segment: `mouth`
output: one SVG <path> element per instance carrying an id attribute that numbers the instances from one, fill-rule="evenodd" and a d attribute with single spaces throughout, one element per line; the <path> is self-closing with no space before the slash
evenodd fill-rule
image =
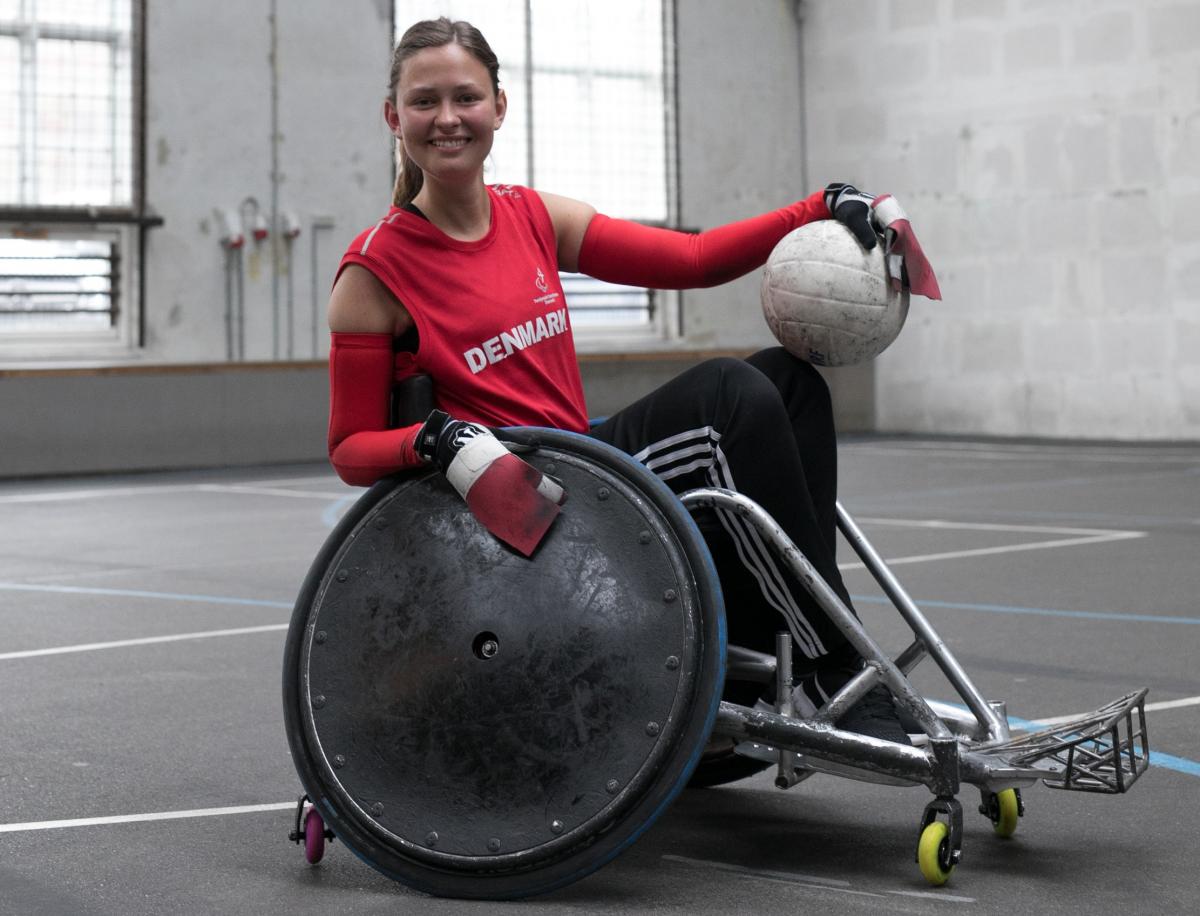
<path id="1" fill-rule="evenodd" d="M 431 140 L 430 144 L 436 148 L 447 150 L 460 149 L 470 142 L 470 138 L 460 137 L 454 138 L 446 138 Z"/>

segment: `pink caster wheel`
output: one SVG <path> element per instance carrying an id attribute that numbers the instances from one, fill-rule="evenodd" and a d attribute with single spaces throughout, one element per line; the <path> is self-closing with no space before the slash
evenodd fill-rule
<path id="1" fill-rule="evenodd" d="M 323 857 L 325 849 L 325 827 L 324 822 L 320 815 L 314 808 L 310 808 L 305 815 L 303 825 L 303 832 L 305 856 L 308 863 L 314 865 L 320 862 Z"/>
<path id="2" fill-rule="evenodd" d="M 298 799 L 295 816 L 294 828 L 289 834 L 288 839 L 295 843 L 304 845 L 305 857 L 308 863 L 315 865 L 323 858 L 326 842 L 335 838 L 333 833 L 326 828 L 323 818 L 311 804 L 307 794 Z"/>

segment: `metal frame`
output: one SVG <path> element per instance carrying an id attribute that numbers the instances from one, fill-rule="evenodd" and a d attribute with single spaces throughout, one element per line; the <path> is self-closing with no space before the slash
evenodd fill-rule
<path id="1" fill-rule="evenodd" d="M 791 702 L 791 637 L 780 633 L 776 658 L 732 646 L 727 659 L 731 678 L 776 684 L 777 707 L 773 710 L 721 702 L 713 735 L 738 740 L 737 753 L 779 765 L 775 784 L 787 789 L 814 771 L 895 785 L 925 785 L 935 796 L 923 812 L 922 829 L 940 817 L 949 822 L 948 867 L 959 861 L 962 833 L 962 805 L 955 800 L 962 782 L 978 786 L 986 803 L 1000 791 L 1042 782 L 1055 788 L 1112 793 L 1125 792 L 1149 765 L 1149 747 L 1144 714 L 1145 688 L 1088 713 L 1026 737 L 1011 738 L 1004 703 L 987 701 L 840 503 L 836 506 L 838 527 L 914 633 L 914 641 L 893 660 L 882 651 L 855 616 L 769 514 L 749 497 L 719 488 L 699 488 L 680 495 L 688 510 L 715 509 L 735 513 L 752 524 L 863 658 L 867 665 L 810 718 L 798 719 Z M 914 747 L 836 729 L 834 723 L 878 682 L 890 689 L 901 714 L 924 732 Z M 946 704 L 928 703 L 911 685 L 906 675 L 926 656 L 932 657 L 968 708 L 969 714 Z"/>

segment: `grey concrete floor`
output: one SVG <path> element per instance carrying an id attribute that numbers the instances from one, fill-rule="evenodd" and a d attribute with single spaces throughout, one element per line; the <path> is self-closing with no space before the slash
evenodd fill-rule
<path id="1" fill-rule="evenodd" d="M 503 906 L 505 913 L 947 912 L 962 906 L 976 913 L 1196 912 L 1196 809 L 1200 796 L 1200 682 L 1194 662 L 1200 626 L 1200 447 L 1060 445 L 903 439 L 857 439 L 842 444 L 842 498 L 987 696 L 1008 701 L 1011 716 L 1027 720 L 1088 710 L 1137 686 L 1150 687 L 1150 729 L 1157 765 L 1124 797 L 1026 789 L 1027 813 L 1015 838 L 998 841 L 964 789 L 967 818 L 963 863 L 944 889 L 926 887 L 912 858 L 925 789 L 894 789 L 817 776 L 784 793 L 763 775 L 720 789 L 686 792 L 637 844 L 601 871 L 548 897 Z M 297 785 L 281 721 L 280 666 L 284 631 L 305 569 L 354 493 L 323 467 L 305 466 L 0 484 L 0 914 L 491 912 L 501 906 L 428 899 L 380 876 L 337 843 L 314 869 L 286 839 Z M 903 632 L 864 572 L 847 565 L 846 579 L 867 624 L 886 646 L 899 649 Z M 954 699 L 928 664 L 914 678 L 928 696 Z"/>

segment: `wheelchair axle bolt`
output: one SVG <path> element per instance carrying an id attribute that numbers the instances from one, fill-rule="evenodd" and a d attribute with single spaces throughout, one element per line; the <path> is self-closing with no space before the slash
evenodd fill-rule
<path id="1" fill-rule="evenodd" d="M 551 822 L 550 828 L 553 833 L 557 835 L 562 833 L 564 829 L 564 825 L 562 821 L 557 819 Z"/>

